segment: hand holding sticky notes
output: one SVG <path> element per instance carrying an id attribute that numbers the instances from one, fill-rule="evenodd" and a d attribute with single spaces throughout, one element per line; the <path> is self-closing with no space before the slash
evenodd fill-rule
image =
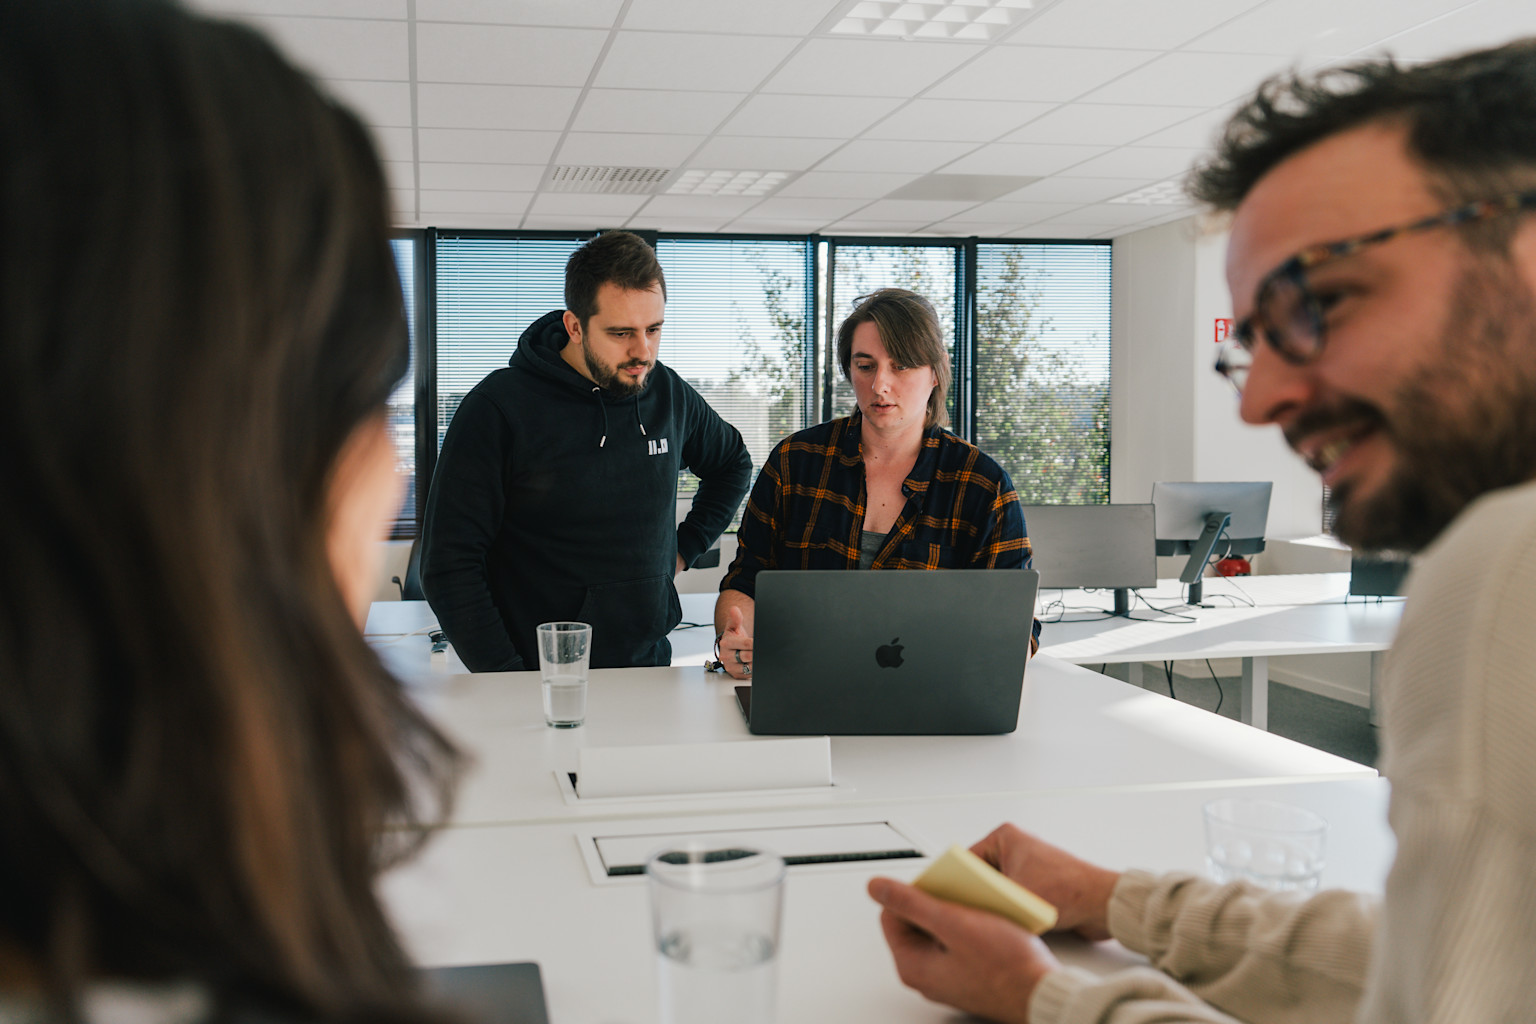
<path id="1" fill-rule="evenodd" d="M 957 845 L 951 847 L 912 882 L 914 886 L 936 897 L 998 914 L 1013 921 L 1034 934 L 1044 933 L 1055 926 L 1058 912 L 1055 907 L 997 870 L 969 850 Z"/>

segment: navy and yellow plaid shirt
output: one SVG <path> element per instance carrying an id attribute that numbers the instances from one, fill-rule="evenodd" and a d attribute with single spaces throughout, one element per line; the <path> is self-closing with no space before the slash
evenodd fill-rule
<path id="1" fill-rule="evenodd" d="M 857 569 L 867 499 L 861 450 L 861 416 L 856 411 L 852 416 L 823 423 L 786 437 L 771 453 L 752 488 L 738 534 L 738 552 L 720 586 L 754 596 L 756 574 L 763 569 Z M 927 430 L 917 459 L 902 488 L 907 501 L 870 568 L 875 569 L 953 569 L 1030 568 L 1031 550 L 1017 493 L 1005 470 L 978 448 L 937 425 Z M 1041 624 L 1036 619 L 1032 630 L 1037 643 Z"/>

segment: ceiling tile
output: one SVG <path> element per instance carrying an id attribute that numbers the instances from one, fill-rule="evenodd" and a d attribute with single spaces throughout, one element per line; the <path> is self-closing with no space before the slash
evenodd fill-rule
<path id="1" fill-rule="evenodd" d="M 420 166 L 420 182 L 423 189 L 444 190 L 532 192 L 538 189 L 544 174 L 545 166 L 483 164 L 437 163 L 423 162 Z"/>
<path id="2" fill-rule="evenodd" d="M 1146 182 L 1139 178 L 1117 179 L 1063 177 L 1051 177 L 1023 188 L 1002 198 L 1009 202 L 1054 203 L 1063 202 L 1077 204 L 1104 201 L 1145 186 Z"/>
<path id="3" fill-rule="evenodd" d="M 550 160 L 561 137 L 558 132 L 532 132 L 461 129 L 424 128 L 418 133 L 422 161 L 453 163 L 544 164 Z"/>
<path id="4" fill-rule="evenodd" d="M 419 193 L 423 216 L 441 213 L 468 214 L 488 214 L 521 215 L 526 209 L 533 194 L 526 192 L 504 192 L 424 189 Z"/>
<path id="5" fill-rule="evenodd" d="M 405 21 L 318 18 L 308 17 L 257 17 L 248 20 L 270 33 L 290 58 L 319 76 L 329 78 L 408 81 L 410 77 L 408 31 Z"/>
<path id="6" fill-rule="evenodd" d="M 563 130 L 581 90 L 569 88 L 425 83 L 418 87 L 418 116 L 421 127 L 450 128 L 543 130 Z"/>
<path id="7" fill-rule="evenodd" d="M 603 87 L 749 92 L 757 88 L 798 43 L 793 38 L 770 38 L 754 36 L 643 32 L 620 32 L 605 55 L 593 85 Z"/>
<path id="8" fill-rule="evenodd" d="M 963 217 L 968 220 L 988 220 L 1001 223 L 1021 224 L 1058 216 L 1077 208 L 1083 204 L 1063 202 L 1030 202 L 998 201 L 978 206 L 966 212 Z"/>
<path id="9" fill-rule="evenodd" d="M 405 82 L 385 82 L 333 80 L 324 82 L 324 87 L 368 124 L 381 127 L 408 127 L 412 126 L 410 86 Z"/>
<path id="10" fill-rule="evenodd" d="M 835 140 L 774 137 L 717 136 L 709 140 L 690 162 L 692 167 L 716 169 L 802 170 L 809 167 L 821 159 L 838 144 Z"/>
<path id="11" fill-rule="evenodd" d="M 633 215 L 650 197 L 645 195 L 559 194 L 544 193 L 537 196 L 529 210 L 530 215 L 555 215 L 560 216 L 577 215 L 595 218 L 627 217 Z"/>
<path id="12" fill-rule="evenodd" d="M 933 171 L 975 148 L 969 143 L 941 142 L 905 142 L 882 140 L 855 140 L 831 155 L 818 166 L 817 170 L 925 174 Z"/>
<path id="13" fill-rule="evenodd" d="M 1086 177 L 1145 178 L 1148 183 L 1185 173 L 1201 154 L 1193 150 L 1144 147 L 1123 147 L 1073 166 L 1072 174 Z"/>
<path id="14" fill-rule="evenodd" d="M 625 223 L 625 227 L 632 230 L 644 230 L 678 232 L 693 232 L 710 233 L 723 231 L 729 222 L 729 218 L 713 217 L 654 216 L 643 211 Z"/>
<path id="15" fill-rule="evenodd" d="M 981 52 L 984 47 L 949 43 L 926 43 L 892 39 L 813 39 L 805 43 L 764 88 L 764 92 L 827 96 L 883 96 L 908 97 L 918 94 L 930 84 Z"/>
<path id="16" fill-rule="evenodd" d="M 384 161 L 383 165 L 388 185 L 392 190 L 409 190 L 413 192 L 416 186 L 415 164 L 411 162 L 395 161 Z"/>
<path id="17" fill-rule="evenodd" d="M 578 131 L 695 134 L 710 133 L 741 101 L 742 95 L 732 93 L 700 93 L 648 90 L 591 89 L 587 92 L 571 128 Z"/>
<path id="18" fill-rule="evenodd" d="M 775 195 L 783 197 L 854 198 L 868 201 L 882 197 L 916 179 L 919 175 L 911 173 L 872 173 L 816 171 L 804 174 L 781 189 Z"/>
<path id="19" fill-rule="evenodd" d="M 676 167 L 681 165 L 707 137 L 698 135 L 644 134 L 604 132 L 600 133 L 572 132 L 566 136 L 556 158 L 561 164 L 616 164 L 653 167 Z"/>
<path id="20" fill-rule="evenodd" d="M 648 217 L 699 218 L 717 218 L 722 221 L 742 215 L 761 201 L 758 197 L 691 195 L 671 195 L 661 194 L 653 197 L 639 213 Z"/>
<path id="21" fill-rule="evenodd" d="M 1223 108 L 1204 112 L 1179 123 L 1136 140 L 1141 145 L 1209 150 L 1213 149 L 1230 116 L 1231 110 Z"/>
<path id="22" fill-rule="evenodd" d="M 1026 226 L 1006 233 L 1003 237 L 1018 239 L 1042 239 L 1049 240 L 1072 239 L 1087 239 L 1096 237 L 1102 231 L 1102 227 L 1097 225 L 1043 224 L 1035 224 Z"/>
<path id="23" fill-rule="evenodd" d="M 861 198 L 820 198 L 786 197 L 782 192 L 764 200 L 750 211 L 750 217 L 757 218 L 800 220 L 813 220 L 824 223 L 842 218 L 865 204 L 868 200 Z"/>
<path id="24" fill-rule="evenodd" d="M 945 173 L 1001 174 L 1045 177 L 1105 152 L 1105 146 L 1027 145 L 995 142 L 944 166 Z"/>
<path id="25" fill-rule="evenodd" d="M 997 46 L 929 91 L 928 97 L 941 98 L 1029 101 L 1063 101 L 1072 100 L 1157 56 L 1158 51 Z"/>
<path id="26" fill-rule="evenodd" d="M 1145 206 L 1122 204 L 1094 204 L 1081 207 L 1075 210 L 1041 222 L 1047 224 L 1053 223 L 1057 219 L 1075 224 L 1087 225 L 1092 224 L 1110 227 L 1120 227 L 1145 221 L 1157 213 L 1156 208 Z"/>
<path id="27" fill-rule="evenodd" d="M 1412 29 L 1465 4 L 1465 0 L 1351 0 L 1346 4 L 1333 0 L 1286 0 L 1259 6 L 1187 44 L 1187 49 L 1238 54 L 1262 54 L 1286 58 L 1269 70 L 1282 70 L 1292 62 L 1312 58 L 1343 55 L 1374 46 L 1386 37 Z"/>
<path id="28" fill-rule="evenodd" d="M 948 218 L 975 207 L 977 203 L 968 201 L 913 200 L 897 200 L 888 199 L 876 201 L 844 218 L 850 221 L 878 220 L 883 221 L 912 221 L 931 222 Z"/>
<path id="29" fill-rule="evenodd" d="M 396 222 L 415 219 L 415 200 L 416 194 L 414 189 L 391 189 L 390 193 L 391 207 Z"/>
<path id="30" fill-rule="evenodd" d="M 728 225 L 729 230 L 734 232 L 768 234 L 808 234 L 819 231 L 828 221 L 814 218 L 785 219 L 758 217 L 754 211 L 753 215 L 737 219 Z"/>
<path id="31" fill-rule="evenodd" d="M 381 158 L 385 160 L 408 162 L 415 161 L 415 144 L 413 140 L 413 133 L 410 128 L 371 127 L 370 131 Z"/>
<path id="32" fill-rule="evenodd" d="M 1391 37 L 1386 46 L 1392 53 L 1405 58 L 1434 58 L 1499 44 L 1520 36 L 1536 35 L 1536 7 L 1527 0 L 1480 0 L 1480 2 L 1462 7 L 1432 22 Z"/>
<path id="33" fill-rule="evenodd" d="M 864 137 L 880 139 L 969 141 L 977 143 L 993 141 L 1013 128 L 1054 109 L 1055 104 L 999 101 L 918 99 L 909 103 L 867 131 Z"/>
<path id="34" fill-rule="evenodd" d="M 1279 65 L 1255 60 L 1250 56 L 1229 53 L 1177 52 L 1160 57 L 1084 97 L 1094 103 L 1113 103 L 1136 104 L 1153 97 L 1168 105 L 1207 106 L 1223 104 L 1252 91 L 1267 75 L 1283 68 Z"/>
<path id="35" fill-rule="evenodd" d="M 825 229 L 828 234 L 874 235 L 901 235 L 917 233 L 928 225 L 929 221 L 899 221 L 895 220 L 875 221 L 861 221 L 843 220 L 830 225 Z"/>
<path id="36" fill-rule="evenodd" d="M 753 97 L 720 129 L 725 134 L 759 136 L 768 135 L 846 139 L 857 135 L 875 121 L 900 105 L 900 100 L 885 98 L 847 98 L 832 102 L 817 96 L 759 95 Z"/>
<path id="37" fill-rule="evenodd" d="M 1201 107 L 1134 106 L 1074 103 L 1058 107 L 1007 136 L 1003 141 L 1023 143 L 1122 145 L 1203 112 Z"/>
<path id="38" fill-rule="evenodd" d="M 195 0 L 189 5 L 200 10 L 228 15 L 291 15 L 348 18 L 387 19 L 405 19 L 407 15 L 407 0 Z"/>
<path id="39" fill-rule="evenodd" d="M 623 6 L 623 0 L 491 0 L 416 0 L 416 17 L 418 22 L 445 21 L 491 24 L 610 28 Z"/>
<path id="40" fill-rule="evenodd" d="M 417 79 L 422 82 L 436 82 L 584 87 L 609 33 L 590 29 L 562 28 L 533 28 L 481 25 L 422 23 L 417 26 Z"/>
<path id="41" fill-rule="evenodd" d="M 984 238 L 1001 236 L 1018 225 L 1018 221 L 1001 221 L 993 219 L 976 219 L 972 213 L 967 213 L 961 218 L 944 220 L 934 225 L 935 229 L 956 237 L 980 236 Z"/>
<path id="42" fill-rule="evenodd" d="M 1243 11 L 1258 5 L 1262 0 L 1184 0 L 1162 4 L 1128 3 L 1123 0 L 1072 0 L 1057 3 L 1029 20 L 1023 28 L 1009 35 L 1005 43 L 1013 45 L 1148 48 L 1173 48 L 1224 23 Z"/>
<path id="43" fill-rule="evenodd" d="M 684 31 L 803 35 L 808 34 L 841 4 L 841 0 L 705 0 L 632 0 L 624 21 L 624 28 Z"/>

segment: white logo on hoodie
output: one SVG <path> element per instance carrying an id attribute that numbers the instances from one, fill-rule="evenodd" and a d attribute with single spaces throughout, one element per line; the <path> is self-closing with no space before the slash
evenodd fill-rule
<path id="1" fill-rule="evenodd" d="M 668 453 L 668 438 L 648 440 L 648 455 L 654 456 Z"/>

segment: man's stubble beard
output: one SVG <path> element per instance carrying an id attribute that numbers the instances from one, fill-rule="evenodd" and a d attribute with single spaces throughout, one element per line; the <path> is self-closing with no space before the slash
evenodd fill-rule
<path id="1" fill-rule="evenodd" d="M 1336 514 L 1334 532 L 1350 545 L 1367 550 L 1418 551 L 1430 544 L 1473 500 L 1490 491 L 1526 482 L 1536 476 L 1536 301 L 1507 258 L 1475 255 L 1456 284 L 1436 360 L 1399 389 L 1387 427 L 1399 460 L 1391 476 L 1371 498 L 1351 501 L 1352 486 L 1345 484 L 1330 492 L 1329 502 Z"/>

